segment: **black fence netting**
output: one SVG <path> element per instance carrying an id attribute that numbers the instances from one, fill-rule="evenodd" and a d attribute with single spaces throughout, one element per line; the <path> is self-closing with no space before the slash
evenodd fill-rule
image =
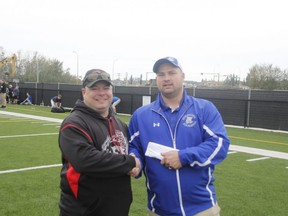
<path id="1" fill-rule="evenodd" d="M 288 91 L 269 91 L 245 89 L 215 89 L 187 88 L 187 93 L 192 96 L 206 99 L 212 101 L 218 109 L 222 116 L 225 124 L 230 125 L 278 130 L 283 130 L 288 131 Z M 73 107 L 77 99 L 82 99 L 81 89 L 81 85 L 61 84 L 25 83 L 20 83 L 20 99 L 24 100 L 27 91 L 33 96 L 33 103 L 38 105 L 43 104 L 49 107 L 51 98 L 59 93 L 62 95 L 62 104 L 66 107 Z M 131 86 L 114 86 L 113 93 L 117 96 L 121 98 L 121 102 L 117 107 L 117 112 L 120 113 L 131 114 L 138 108 L 147 102 L 155 100 L 158 93 L 157 87 Z"/>

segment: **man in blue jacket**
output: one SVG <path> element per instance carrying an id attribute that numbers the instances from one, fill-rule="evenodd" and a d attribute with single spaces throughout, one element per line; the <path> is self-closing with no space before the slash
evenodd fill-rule
<path id="1" fill-rule="evenodd" d="M 178 215 L 189 216 L 193 215 L 202 216 L 220 216 L 220 208 L 217 203 L 214 185 L 214 172 L 215 166 L 226 158 L 230 142 L 221 116 L 216 107 L 210 102 L 206 100 L 192 97 L 187 95 L 183 85 L 184 81 L 185 75 L 177 59 L 170 57 L 166 57 L 158 60 L 154 65 L 153 70 L 156 74 L 156 81 L 159 92 L 157 99 L 150 104 L 139 108 L 133 114 L 129 124 L 129 130 L 131 137 L 129 145 L 129 152 L 141 160 L 141 172 L 139 170 L 130 175 L 140 178 L 142 170 L 145 173 L 147 185 L 148 206 L 148 216 L 157 215 L 174 216 Z"/>

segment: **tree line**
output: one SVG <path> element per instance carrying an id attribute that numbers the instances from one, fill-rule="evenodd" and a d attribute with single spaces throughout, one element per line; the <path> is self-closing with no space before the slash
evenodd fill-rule
<path id="1" fill-rule="evenodd" d="M 288 70 L 282 70 L 278 67 L 271 64 L 255 64 L 249 69 L 249 73 L 247 75 L 246 79 L 242 81 L 240 79 L 237 75 L 233 74 L 228 75 L 223 83 L 224 86 L 230 86 L 230 87 L 242 85 L 246 86 L 252 89 L 278 90 L 288 90 Z"/>
<path id="2" fill-rule="evenodd" d="M 2 79 L 6 79 L 8 81 L 18 80 L 21 82 L 26 82 L 53 83 L 80 83 L 76 76 L 70 73 L 70 68 L 64 68 L 63 63 L 56 59 L 51 59 L 39 54 L 38 52 L 34 52 L 33 54 L 25 53 L 21 51 L 16 52 L 17 59 L 16 72 L 15 77 L 11 77 L 11 65 L 7 64 L 0 69 L 0 74 Z M 0 47 L 0 60 L 4 59 L 8 56 L 2 47 Z"/>
<path id="3" fill-rule="evenodd" d="M 51 59 L 39 54 L 36 52 L 31 55 L 23 52 L 18 50 L 17 55 L 16 78 L 22 82 L 56 83 L 72 83 L 76 84 L 81 82 L 75 75 L 70 74 L 70 68 L 63 68 L 63 63 L 56 59 Z M 227 75 L 223 83 L 223 87 L 232 87 L 242 85 L 246 86 L 252 89 L 279 90 L 288 90 L 288 70 L 286 69 L 283 70 L 278 67 L 271 64 L 254 64 L 250 69 L 245 80 L 240 80 L 240 77 L 234 74 Z M 0 74 L 2 79 L 9 78 L 9 71 L 11 71 L 9 64 L 8 64 L 1 68 L 0 69 Z M 3 48 L 4 47 L 0 47 L 0 61 L 8 56 Z M 133 84 L 133 78 L 131 74 L 129 83 Z"/>

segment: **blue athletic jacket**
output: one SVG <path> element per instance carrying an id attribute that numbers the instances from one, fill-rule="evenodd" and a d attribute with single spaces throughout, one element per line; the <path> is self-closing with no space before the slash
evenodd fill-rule
<path id="1" fill-rule="evenodd" d="M 190 216 L 207 209 L 211 207 L 217 203 L 214 185 L 214 176 L 213 176 L 215 165 L 224 160 L 227 155 L 230 142 L 227 135 L 222 118 L 216 107 L 210 102 L 206 100 L 188 96 L 184 89 L 184 96 L 182 105 L 179 111 L 180 117 L 177 121 L 174 132 L 170 127 L 162 109 L 160 103 L 161 97 L 159 93 L 157 100 L 148 105 L 138 108 L 134 113 L 129 124 L 129 130 L 131 137 L 129 145 L 129 153 L 133 152 L 140 160 L 142 165 L 142 169 L 146 177 L 146 183 L 148 194 L 148 208 L 157 214 L 163 216 L 172 216 L 181 215 Z M 176 170 L 171 170 L 160 164 L 160 160 L 155 158 L 144 156 L 149 142 L 153 142 L 170 147 L 174 148 L 179 150 L 179 157 L 183 168 Z"/>

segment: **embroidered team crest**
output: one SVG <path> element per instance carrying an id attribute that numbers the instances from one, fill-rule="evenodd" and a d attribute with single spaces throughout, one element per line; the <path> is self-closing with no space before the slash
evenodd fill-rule
<path id="1" fill-rule="evenodd" d="M 184 121 L 183 124 L 184 126 L 189 127 L 193 127 L 196 123 L 196 117 L 192 114 L 188 114 L 186 115 L 181 119 Z"/>

